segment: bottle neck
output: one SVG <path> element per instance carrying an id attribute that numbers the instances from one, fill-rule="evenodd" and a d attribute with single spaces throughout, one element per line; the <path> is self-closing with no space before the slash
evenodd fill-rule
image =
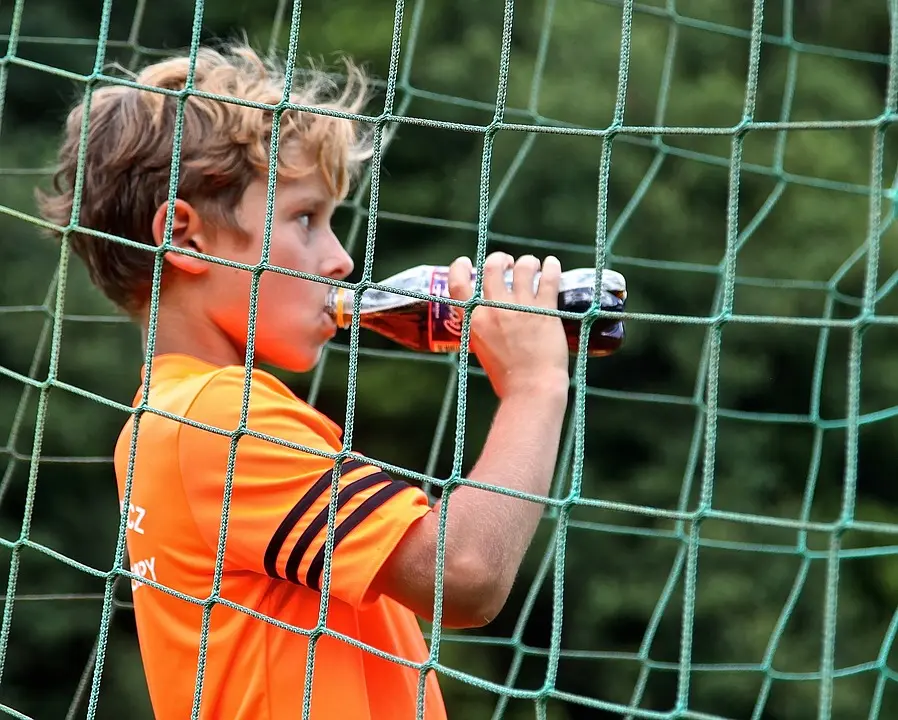
<path id="1" fill-rule="evenodd" d="M 339 287 L 332 287 L 328 293 L 325 305 L 325 310 L 329 316 L 333 319 L 338 328 L 343 329 L 347 328 L 351 323 L 355 303 L 354 292 L 350 289 Z"/>

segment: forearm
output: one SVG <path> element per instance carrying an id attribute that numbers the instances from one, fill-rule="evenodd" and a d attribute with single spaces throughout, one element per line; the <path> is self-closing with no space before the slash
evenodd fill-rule
<path id="1" fill-rule="evenodd" d="M 542 497 L 548 494 L 557 458 L 560 437 L 567 401 L 567 383 L 547 381 L 534 386 L 531 391 L 510 396 L 500 403 L 479 460 L 468 475 L 469 480 Z M 480 558 L 505 592 L 509 589 L 522 559 L 532 538 L 545 506 L 541 503 L 469 486 L 461 486 L 452 491 L 447 516 L 447 551 Z"/>
<path id="2" fill-rule="evenodd" d="M 489 622 L 501 610 L 544 508 L 544 504 L 489 490 L 463 485 L 449 492 L 448 500 L 441 500 L 411 528 L 379 573 L 375 587 L 429 620 L 433 609 L 439 528 L 445 501 L 446 521 L 442 585 L 443 603 L 442 624 L 446 627 L 473 627 Z M 556 461 L 562 424 L 566 407 L 568 383 L 565 376 L 535 383 L 525 392 L 511 394 L 501 401 L 480 457 L 467 478 L 483 484 L 538 496 L 547 496 Z"/>

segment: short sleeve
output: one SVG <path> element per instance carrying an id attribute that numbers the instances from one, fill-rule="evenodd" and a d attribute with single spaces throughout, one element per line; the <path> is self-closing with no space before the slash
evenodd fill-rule
<path id="1" fill-rule="evenodd" d="M 226 570 L 255 572 L 320 591 L 323 580 L 327 526 L 336 460 L 316 452 L 334 454 L 341 448 L 333 425 L 266 372 L 257 370 L 253 376 L 246 433 L 239 436 L 234 461 L 224 562 Z M 372 580 L 411 525 L 431 510 L 424 492 L 371 464 L 349 459 L 342 462 L 337 485 L 335 525 L 329 594 L 353 606 L 360 608 L 376 598 L 368 596 Z M 186 497 L 201 535 L 214 551 L 218 543 L 231 445 L 231 436 L 183 423 L 179 433 L 179 460 Z M 230 433 L 238 427 L 243 397 L 243 370 L 223 370 L 198 394 L 187 415 L 189 419 Z"/>

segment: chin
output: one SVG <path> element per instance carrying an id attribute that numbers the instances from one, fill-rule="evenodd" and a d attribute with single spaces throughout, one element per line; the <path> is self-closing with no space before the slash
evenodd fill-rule
<path id="1" fill-rule="evenodd" d="M 269 353 L 257 353 L 261 360 L 266 363 L 288 372 L 299 373 L 311 372 L 318 364 L 323 351 L 323 346 L 303 348 L 280 348 Z"/>

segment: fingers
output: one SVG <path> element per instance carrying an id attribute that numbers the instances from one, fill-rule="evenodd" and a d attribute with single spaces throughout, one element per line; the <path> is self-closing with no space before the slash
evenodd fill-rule
<path id="1" fill-rule="evenodd" d="M 483 281 L 482 288 L 484 298 L 492 300 L 508 300 L 509 293 L 505 280 L 505 273 L 514 266 L 514 259 L 509 255 L 502 252 L 494 252 L 487 257 L 483 269 Z"/>
<path id="2" fill-rule="evenodd" d="M 541 269 L 539 259 L 532 255 L 523 255 L 517 261 L 505 252 L 493 252 L 486 259 L 483 269 L 483 298 L 502 301 L 514 301 L 521 304 L 555 308 L 560 284 L 561 268 L 560 262 L 553 256 L 548 256 Z M 449 270 L 449 289 L 451 297 L 458 300 L 468 300 L 473 295 L 472 264 L 469 258 L 461 257 L 452 263 Z M 512 276 L 512 287 L 510 291 L 506 281 L 506 275 L 510 269 Z M 537 273 L 541 273 L 537 289 L 536 279 Z"/>
<path id="3" fill-rule="evenodd" d="M 470 259 L 464 256 L 458 258 L 450 265 L 448 277 L 449 294 L 452 299 L 463 301 L 467 301 L 472 297 L 473 293 L 472 275 L 473 267 Z"/>
<path id="4" fill-rule="evenodd" d="M 532 255 L 527 254 L 520 257 L 515 264 L 514 270 L 513 294 L 517 303 L 528 305 L 532 305 L 535 298 L 536 273 L 540 271 L 540 264 L 538 259 Z"/>
<path id="5" fill-rule="evenodd" d="M 549 256 L 544 259 L 536 299 L 538 304 L 543 307 L 553 309 L 557 309 L 561 274 L 561 265 L 559 260 L 553 256 Z"/>

